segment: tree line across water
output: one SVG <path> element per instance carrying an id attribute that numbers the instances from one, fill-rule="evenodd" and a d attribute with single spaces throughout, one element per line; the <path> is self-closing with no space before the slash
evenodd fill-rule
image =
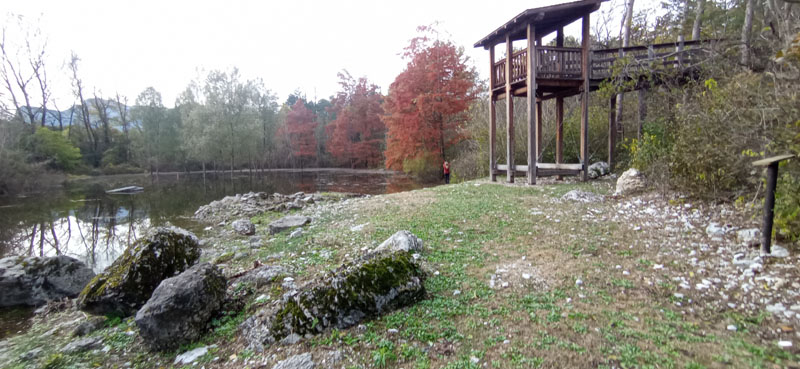
<path id="1" fill-rule="evenodd" d="M 330 167 L 403 169 L 419 174 L 425 160 L 441 162 L 461 137 L 457 129 L 466 119 L 465 112 L 477 95 L 478 74 L 469 65 L 462 49 L 450 42 L 431 37 L 436 30 L 420 26 L 420 33 L 404 51 L 408 65 L 391 86 L 387 96 L 365 77 L 354 78 L 346 71 L 340 72 L 340 90 L 328 99 L 309 101 L 301 91 L 295 91 L 281 104 L 261 79 L 244 79 L 236 68 L 226 71 L 215 70 L 189 83 L 177 98 L 173 108 L 167 108 L 156 88 L 148 87 L 130 105 L 127 98 L 118 94 L 110 98 L 86 87 L 79 70 L 80 59 L 73 53 L 68 66 L 75 103 L 70 109 L 60 111 L 51 97 L 44 62 L 45 50 L 24 50 L 22 63 L 18 53 L 12 54 L 9 42 L 2 43 L 4 95 L 12 101 L 2 115 L 0 169 L 9 175 L 0 181 L 3 192 L 24 189 L 31 174 L 40 169 L 78 173 L 100 173 L 228 170 L 278 168 Z"/>

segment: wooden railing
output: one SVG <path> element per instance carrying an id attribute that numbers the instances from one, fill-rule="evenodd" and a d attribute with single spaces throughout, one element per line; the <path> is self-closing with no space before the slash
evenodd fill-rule
<path id="1" fill-rule="evenodd" d="M 581 57 L 582 53 L 580 48 L 548 47 L 536 47 L 537 57 L 536 63 L 537 69 L 537 78 L 554 79 L 578 79 L 582 78 Z"/>
<path id="2" fill-rule="evenodd" d="M 580 79 L 582 75 L 581 62 L 581 48 L 545 47 L 536 47 L 537 69 L 537 78 L 570 79 Z M 512 54 L 511 61 L 511 84 L 524 81 L 527 77 L 527 50 L 520 50 Z M 504 88 L 506 80 L 505 76 L 506 74 L 506 59 L 502 59 L 494 64 L 492 72 L 492 84 L 495 89 Z"/>
<path id="3" fill-rule="evenodd" d="M 637 76 L 647 71 L 653 71 L 659 68 L 684 68 L 692 66 L 699 62 L 707 52 L 702 46 L 714 41 L 706 40 L 659 44 L 621 48 L 593 50 L 591 57 L 590 78 L 594 80 L 612 78 L 614 64 L 623 57 L 627 62 L 621 68 L 625 68 L 622 75 Z M 537 79 L 548 79 L 579 80 L 583 77 L 582 62 L 582 50 L 578 48 L 552 47 L 535 47 L 536 53 Z M 511 55 L 511 84 L 525 81 L 527 76 L 527 50 L 520 50 Z M 506 79 L 506 58 L 494 63 L 492 70 L 492 85 L 496 91 L 505 87 Z"/>
<path id="4" fill-rule="evenodd" d="M 614 64 L 619 60 L 627 61 L 618 67 L 622 69 L 619 75 L 626 76 L 638 76 L 645 72 L 666 68 L 675 68 L 682 69 L 693 66 L 703 59 L 708 50 L 701 47 L 714 41 L 704 40 L 656 44 L 644 46 L 636 46 L 620 48 L 597 50 L 592 51 L 591 79 L 606 79 L 612 77 Z"/>

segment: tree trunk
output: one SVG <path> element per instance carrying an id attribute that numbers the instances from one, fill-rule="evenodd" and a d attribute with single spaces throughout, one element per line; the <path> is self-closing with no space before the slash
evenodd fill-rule
<path id="1" fill-rule="evenodd" d="M 696 40 L 700 39 L 700 34 L 702 19 L 704 8 L 705 0 L 698 0 L 697 5 L 695 17 L 692 30 L 692 40 Z"/>
<path id="2" fill-rule="evenodd" d="M 752 26 L 753 14 L 754 10 L 753 4 L 753 0 L 747 0 L 746 5 L 745 15 L 741 38 L 742 45 L 741 56 L 741 64 L 747 67 L 751 66 L 750 65 L 750 35 Z"/>
<path id="3" fill-rule="evenodd" d="M 622 47 L 630 47 L 630 32 L 632 23 L 632 19 L 634 0 L 629 0 L 626 4 L 622 27 L 621 26 L 622 38 Z M 623 93 L 618 93 L 616 97 L 616 109 L 615 120 L 616 118 L 615 126 L 618 131 L 623 132 L 623 137 L 621 137 L 624 141 L 624 131 L 622 127 L 623 99 Z M 611 132 L 608 134 L 616 134 L 616 132 Z"/>

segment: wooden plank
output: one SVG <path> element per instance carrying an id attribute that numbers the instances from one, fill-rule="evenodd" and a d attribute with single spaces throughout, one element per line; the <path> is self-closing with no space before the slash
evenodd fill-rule
<path id="1" fill-rule="evenodd" d="M 537 168 L 544 169 L 553 169 L 576 170 L 582 170 L 582 164 L 578 163 L 571 164 L 555 163 L 537 163 Z"/>
<path id="2" fill-rule="evenodd" d="M 505 65 L 506 79 L 505 77 L 506 97 L 507 137 L 507 159 L 511 166 L 507 170 L 507 180 L 509 183 L 513 183 L 515 174 L 513 169 L 514 159 L 514 133 L 513 110 L 513 98 L 511 86 L 511 80 L 512 72 L 511 63 L 507 62 Z M 509 33 L 506 36 L 506 55 L 510 57 L 513 53 L 512 42 Z M 511 58 L 507 58 L 507 60 L 511 60 Z"/>
<path id="3" fill-rule="evenodd" d="M 490 117 L 489 121 L 490 127 L 489 160 L 490 172 L 490 179 L 492 182 L 496 182 L 495 166 L 496 148 L 496 99 L 494 96 L 490 96 L 490 104 L 489 111 Z M 491 45 L 489 49 L 490 51 L 490 76 L 489 81 L 490 87 L 490 91 L 493 91 L 494 87 L 493 83 L 494 77 L 495 45 Z"/>
<path id="4" fill-rule="evenodd" d="M 537 169 L 537 173 L 539 177 L 556 176 L 576 176 L 581 174 L 582 170 L 558 169 Z"/>
<path id="5" fill-rule="evenodd" d="M 516 172 L 527 172 L 529 167 L 528 165 L 514 165 L 514 168 Z M 501 171 L 505 171 L 509 170 L 509 168 L 508 164 L 497 164 L 497 169 Z"/>
<path id="6" fill-rule="evenodd" d="M 580 140 L 581 160 L 583 167 L 583 172 L 582 181 L 588 181 L 588 144 L 589 102 L 590 85 L 589 78 L 590 53 L 589 49 L 590 33 L 590 14 L 585 14 L 582 20 L 582 68 L 584 84 L 583 92 L 581 102 L 581 127 Z"/>
<path id="7" fill-rule="evenodd" d="M 772 157 L 763 159 L 753 162 L 752 165 L 757 166 L 767 166 L 773 163 L 788 159 L 793 158 L 796 156 L 792 154 L 785 154 L 783 155 L 774 156 Z"/>
<path id="8" fill-rule="evenodd" d="M 537 156 L 536 161 L 538 162 L 539 158 L 541 158 L 543 150 L 543 111 L 542 107 L 543 103 L 540 99 L 537 99 L 536 106 L 536 128 Z"/>
<path id="9" fill-rule="evenodd" d="M 536 182 L 536 162 L 538 157 L 540 130 L 540 122 L 535 115 L 534 108 L 535 101 L 537 63 L 536 50 L 534 43 L 536 34 L 534 25 L 529 23 L 527 26 L 527 62 L 528 68 L 526 79 L 526 85 L 528 93 L 526 94 L 528 118 L 528 147 L 527 160 L 528 166 L 527 171 L 527 183 L 533 186 Z"/>

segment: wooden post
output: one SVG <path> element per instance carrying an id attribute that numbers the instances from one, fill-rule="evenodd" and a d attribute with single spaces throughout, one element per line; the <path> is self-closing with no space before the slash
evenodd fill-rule
<path id="1" fill-rule="evenodd" d="M 646 119 L 647 111 L 646 101 L 647 87 L 642 85 L 641 88 L 637 91 L 638 95 L 638 113 L 637 118 L 638 128 L 637 137 L 641 140 L 643 132 L 643 124 Z"/>
<path id="2" fill-rule="evenodd" d="M 609 106 L 608 141 L 608 158 L 609 170 L 612 171 L 614 166 L 614 154 L 616 142 L 616 131 L 615 127 L 616 117 L 616 97 L 611 97 L 609 101 L 610 105 Z"/>
<path id="3" fill-rule="evenodd" d="M 513 110 L 513 99 L 511 86 L 512 72 L 512 57 L 513 51 L 512 42 L 510 38 L 510 34 L 506 34 L 506 52 L 505 75 L 505 86 L 507 126 L 507 180 L 510 184 L 514 182 L 515 167 L 514 160 L 514 133 Z"/>
<path id="4" fill-rule="evenodd" d="M 773 224 L 775 197 L 775 193 L 777 182 L 779 163 L 784 160 L 795 158 L 793 154 L 787 154 L 764 159 L 753 162 L 754 166 L 767 166 L 767 181 L 764 205 L 764 211 L 762 227 L 761 255 L 767 255 L 771 253 L 771 241 Z"/>
<path id="5" fill-rule="evenodd" d="M 490 102 L 489 111 L 490 117 L 489 121 L 490 127 L 489 160 L 490 178 L 492 182 L 496 182 L 496 143 L 496 97 L 494 93 L 494 81 L 495 77 L 494 73 L 495 53 L 495 45 L 493 44 L 489 46 L 490 58 L 490 75 L 489 82 Z"/>
<path id="6" fill-rule="evenodd" d="M 563 97 L 560 96 L 556 98 L 556 123 L 557 127 L 556 136 L 555 159 L 557 164 L 562 163 L 563 159 L 563 121 L 564 107 L 563 103 L 564 101 Z"/>
<path id="7" fill-rule="evenodd" d="M 563 160 L 563 119 L 564 109 L 563 105 L 564 99 L 559 95 L 556 99 L 556 135 L 555 158 L 556 164 L 561 164 Z M 563 27 L 559 27 L 557 31 L 556 40 L 556 47 L 563 47 L 564 37 Z M 558 71 L 563 71 L 560 67 Z"/>
<path id="8" fill-rule="evenodd" d="M 526 98 L 527 102 L 528 124 L 528 135 L 527 182 L 530 186 L 536 184 L 538 153 L 541 133 L 540 131 L 541 123 L 540 118 L 534 109 L 540 104 L 536 102 L 536 91 L 537 87 L 536 82 L 536 64 L 537 60 L 536 55 L 535 40 L 535 29 L 534 25 L 529 23 L 527 26 L 527 72 L 526 81 L 527 91 Z"/>
<path id="9" fill-rule="evenodd" d="M 537 158 L 536 163 L 541 157 L 543 150 L 543 128 L 542 130 L 543 122 L 543 112 L 542 114 L 543 108 L 542 109 L 543 102 L 539 100 L 536 104 L 536 122 L 537 144 Z"/>
<path id="10" fill-rule="evenodd" d="M 582 75 L 584 81 L 581 102 L 581 123 L 580 144 L 582 168 L 582 181 L 588 181 L 588 143 L 589 103 L 590 75 L 589 71 L 590 65 L 590 14 L 587 13 L 582 20 Z"/>

